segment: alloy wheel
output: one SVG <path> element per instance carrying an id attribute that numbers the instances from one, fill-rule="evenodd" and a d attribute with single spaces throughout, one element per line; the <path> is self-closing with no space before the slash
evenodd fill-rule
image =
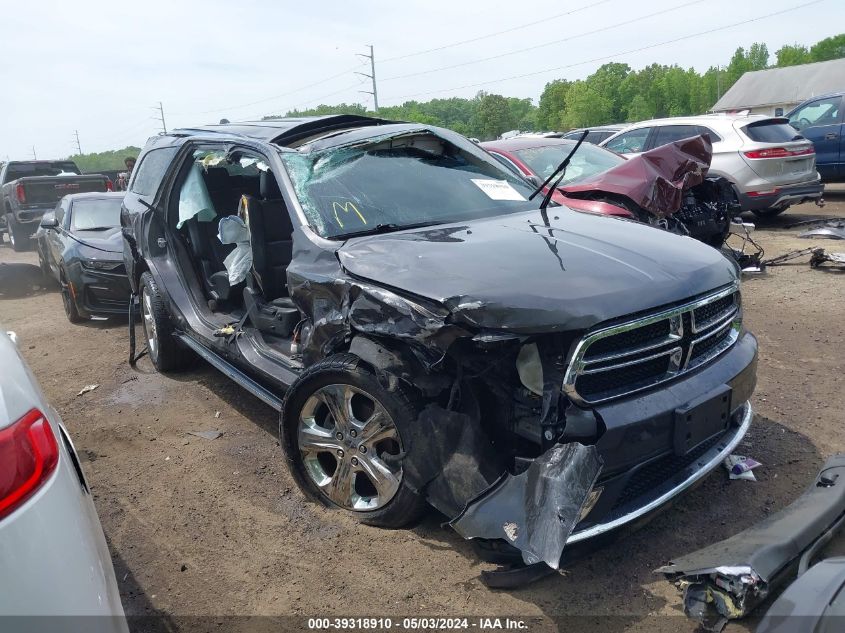
<path id="1" fill-rule="evenodd" d="M 297 432 L 298 447 L 307 474 L 323 495 L 335 504 L 348 510 L 369 511 L 383 507 L 397 494 L 401 483 L 402 469 L 390 456 L 398 456 L 402 450 L 401 438 L 391 417 L 379 401 L 364 391 L 348 384 L 331 384 L 320 388 L 309 397 L 300 413 Z"/>
<path id="2" fill-rule="evenodd" d="M 143 320 L 143 327 L 147 342 L 148 349 L 151 357 L 156 358 L 158 349 L 156 325 L 152 307 L 152 300 L 145 286 L 142 290 L 142 299 L 141 303 Z"/>

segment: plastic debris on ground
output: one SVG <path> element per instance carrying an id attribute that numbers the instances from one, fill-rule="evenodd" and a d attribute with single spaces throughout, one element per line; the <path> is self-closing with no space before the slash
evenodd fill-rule
<path id="1" fill-rule="evenodd" d="M 96 389 L 101 385 L 97 384 L 90 384 L 85 386 L 75 395 L 80 396 L 81 396 Z"/>
<path id="2" fill-rule="evenodd" d="M 722 462 L 729 473 L 730 480 L 739 479 L 753 481 L 757 480 L 752 470 L 763 464 L 749 457 L 740 455 L 730 455 Z"/>
<path id="3" fill-rule="evenodd" d="M 223 435 L 223 431 L 215 430 L 205 430 L 203 431 L 188 431 L 187 434 L 205 439 L 212 440 L 216 439 Z"/>

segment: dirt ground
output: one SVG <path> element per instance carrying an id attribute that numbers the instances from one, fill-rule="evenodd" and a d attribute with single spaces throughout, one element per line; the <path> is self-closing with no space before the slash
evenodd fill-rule
<path id="1" fill-rule="evenodd" d="M 683 617 L 679 593 L 651 571 L 673 557 L 731 535 L 789 504 L 810 481 L 825 457 L 845 449 L 843 375 L 845 368 L 845 272 L 809 269 L 806 257 L 743 282 L 746 324 L 760 342 L 759 382 L 754 399 L 756 417 L 741 450 L 763 463 L 756 482 L 730 481 L 720 468 L 705 483 L 638 531 L 628 532 L 554 576 L 516 591 L 492 591 L 479 582 L 479 571 L 493 567 L 480 561 L 472 548 L 433 514 L 413 529 L 389 531 L 358 525 L 351 518 L 305 501 L 285 469 L 277 437 L 277 414 L 208 366 L 169 376 L 157 374 L 145 358 L 133 369 L 129 367 L 126 322 L 120 319 L 72 325 L 65 318 L 57 289 L 41 287 L 36 253 L 15 254 L 7 245 L 0 249 L 0 325 L 19 334 L 19 345 L 50 400 L 63 417 L 80 452 L 112 554 L 125 609 L 131 619 L 133 630 L 143 630 L 155 623 L 167 630 L 252 630 L 257 622 L 225 616 L 452 616 L 515 616 L 526 618 L 530 630 L 692 631 L 695 627 Z M 836 188 L 824 209 L 804 204 L 769 222 L 757 221 L 756 238 L 770 256 L 812 244 L 784 225 L 820 215 L 845 216 L 845 188 Z M 304 620 L 273 620 L 274 630 L 305 628 Z M 224 431 L 219 439 L 207 440 L 186 433 L 212 429 Z M 821 239 L 815 244 L 831 251 L 845 251 L 845 243 Z M 749 623 L 729 625 L 728 631 L 747 630 Z M 100 385 L 95 391 L 76 396 L 88 384 Z"/>

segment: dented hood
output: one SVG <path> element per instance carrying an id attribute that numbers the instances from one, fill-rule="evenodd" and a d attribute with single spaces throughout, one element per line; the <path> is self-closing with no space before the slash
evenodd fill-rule
<path id="1" fill-rule="evenodd" d="M 683 191 L 701 183 L 707 175 L 712 157 L 712 145 L 709 139 L 702 135 L 666 144 L 631 158 L 617 166 L 587 179 L 558 188 L 566 196 L 580 198 L 602 192 L 626 196 L 642 208 L 659 216 L 670 215 L 679 209 L 683 200 Z"/>
<path id="2" fill-rule="evenodd" d="M 348 240 L 337 252 L 341 264 L 351 275 L 436 301 L 449 308 L 456 322 L 481 327 L 529 333 L 590 328 L 599 322 L 680 301 L 735 281 L 734 266 L 715 249 L 691 239 L 627 220 L 575 212 L 563 207 L 550 207 L 546 219 L 540 210 L 461 223 Z"/>

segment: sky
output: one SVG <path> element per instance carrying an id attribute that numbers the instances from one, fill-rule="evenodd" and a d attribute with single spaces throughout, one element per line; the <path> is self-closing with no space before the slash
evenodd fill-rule
<path id="1" fill-rule="evenodd" d="M 83 153 L 143 145 L 147 138 L 161 130 L 157 104 L 162 103 L 167 128 L 218 122 L 220 118 L 247 120 L 325 103 L 356 102 L 372 105 L 370 80 L 354 72 L 369 73 L 368 44 L 374 47 L 380 105 L 454 96 L 471 97 L 479 90 L 537 100 L 547 82 L 561 78 L 572 80 L 586 77 L 604 62 L 624 62 L 637 69 L 654 62 L 704 70 L 713 65 L 726 65 L 737 47 L 766 42 L 774 63 L 774 52 L 783 44 L 810 44 L 845 30 L 845 3 L 840 0 L 639 0 L 539 0 L 524 2 L 413 0 L 372 1 L 174 0 L 108 1 L 1 0 L 0 9 L 0 160 L 38 158 L 62 158 L 76 153 L 76 130 Z"/>

